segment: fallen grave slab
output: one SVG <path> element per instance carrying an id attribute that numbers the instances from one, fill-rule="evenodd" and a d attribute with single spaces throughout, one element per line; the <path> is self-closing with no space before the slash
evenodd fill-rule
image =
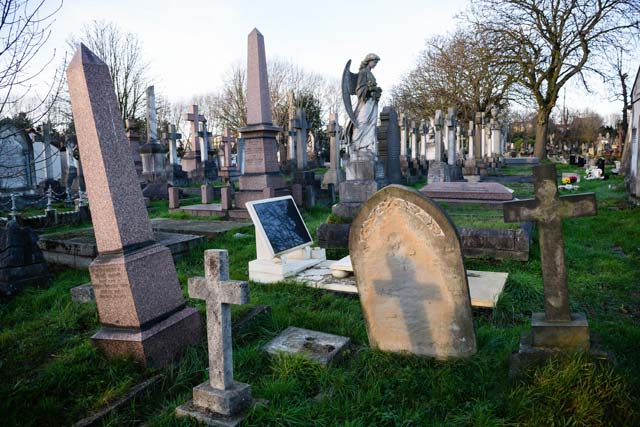
<path id="1" fill-rule="evenodd" d="M 357 294 L 358 291 L 349 256 L 337 261 L 328 260 L 311 269 L 302 272 L 295 276 L 295 280 L 307 284 L 307 286 L 342 293 Z M 509 273 L 501 272 L 495 272 L 467 270 L 467 275 L 472 307 L 494 308 L 500 295 L 504 289 Z"/>
<path id="2" fill-rule="evenodd" d="M 495 182 L 435 182 L 425 186 L 420 189 L 421 193 L 437 201 L 458 202 L 470 203 L 501 202 L 513 200 L 513 190 Z"/>
<path id="3" fill-rule="evenodd" d="M 203 216 L 224 217 L 227 215 L 227 211 L 222 209 L 222 205 L 218 203 L 213 203 L 209 204 L 199 204 L 184 206 L 174 209 L 169 210 L 172 212 L 183 212 L 189 215 L 196 216 Z"/>
<path id="4" fill-rule="evenodd" d="M 214 238 L 226 232 L 234 229 L 252 225 L 251 221 L 239 221 L 235 220 L 221 221 L 193 220 L 182 220 L 163 218 L 156 218 L 151 220 L 151 224 L 154 231 L 158 231 L 170 233 L 180 233 L 201 236 L 208 238 Z"/>
<path id="5" fill-rule="evenodd" d="M 294 354 L 299 354 L 323 365 L 327 365 L 330 361 L 340 354 L 351 342 L 349 338 L 331 334 L 295 327 L 289 327 L 266 345 L 265 350 L 270 354 L 275 355 L 279 353 Z"/>
<path id="6" fill-rule="evenodd" d="M 80 269 L 88 268 L 90 263 L 98 256 L 97 242 L 92 228 L 75 231 L 41 236 L 38 244 L 41 249 L 45 259 L 49 263 L 58 264 Z M 163 232 L 154 230 L 153 235 L 156 242 L 170 249 L 174 260 L 178 260 L 200 244 L 204 243 L 205 238 L 195 235 Z"/>

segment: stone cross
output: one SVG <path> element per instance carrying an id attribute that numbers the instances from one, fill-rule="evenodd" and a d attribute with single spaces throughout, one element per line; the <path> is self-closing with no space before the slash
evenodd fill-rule
<path id="1" fill-rule="evenodd" d="M 434 119 L 435 141 L 435 161 L 442 161 L 443 156 L 442 155 L 443 140 L 442 135 L 443 122 L 442 111 L 440 110 L 436 110 Z"/>
<path id="2" fill-rule="evenodd" d="M 422 160 L 426 159 L 427 145 L 427 136 L 429 131 L 429 127 L 426 121 L 423 119 L 420 123 L 421 138 L 420 145 L 420 153 L 419 158 Z"/>
<path id="3" fill-rule="evenodd" d="M 224 164 L 223 166 L 227 168 L 231 168 L 232 166 L 231 158 L 232 144 L 235 140 L 231 134 L 228 128 L 225 128 L 222 136 L 221 141 L 223 145 L 224 159 Z"/>
<path id="4" fill-rule="evenodd" d="M 206 118 L 201 124 L 202 131 L 198 132 L 198 136 L 202 138 L 200 147 L 201 155 L 201 161 L 204 162 L 208 160 L 209 139 L 213 134 L 207 130 Z"/>
<path id="5" fill-rule="evenodd" d="M 177 148 L 177 140 L 182 138 L 182 134 L 176 132 L 176 127 L 173 123 L 168 126 L 167 132 L 163 132 L 163 138 L 169 141 L 169 146 L 170 162 L 173 166 L 178 164 Z"/>
<path id="6" fill-rule="evenodd" d="M 53 180 L 53 169 L 54 159 L 52 158 L 51 143 L 50 141 L 51 137 L 51 122 L 43 123 L 43 135 L 44 155 L 44 159 L 45 175 L 47 180 Z"/>
<path id="7" fill-rule="evenodd" d="M 157 143 L 157 121 L 155 99 L 154 86 L 152 85 L 146 88 L 146 108 L 147 130 L 147 143 Z"/>
<path id="8" fill-rule="evenodd" d="M 230 304 L 247 304 L 249 300 L 249 282 L 229 280 L 228 250 L 205 250 L 204 257 L 205 277 L 193 277 L 188 279 L 188 287 L 190 298 L 206 300 L 206 317 L 208 344 L 209 366 L 209 381 L 212 388 L 220 390 L 227 390 L 234 387 L 233 372 L 232 345 L 231 317 Z"/>
<path id="9" fill-rule="evenodd" d="M 183 119 L 191 122 L 191 135 L 192 140 L 189 142 L 189 146 L 192 151 L 198 151 L 198 144 L 197 144 L 199 133 L 199 122 L 203 122 L 207 119 L 202 115 L 198 113 L 198 105 L 190 105 L 188 114 L 184 112 Z"/>
<path id="10" fill-rule="evenodd" d="M 307 147 L 308 125 L 304 108 L 297 108 L 294 123 L 296 134 L 296 149 L 295 147 L 296 155 L 296 166 L 298 171 L 306 170 L 307 166 Z"/>
<path id="11" fill-rule="evenodd" d="M 411 121 L 411 158 L 412 160 L 419 159 L 418 148 L 418 128 L 415 121 Z"/>
<path id="12" fill-rule="evenodd" d="M 503 204 L 505 222 L 535 221 L 538 223 L 545 303 L 545 317 L 548 322 L 565 322 L 571 320 L 571 316 L 568 299 L 567 276 L 562 231 L 562 218 L 569 218 L 596 215 L 596 199 L 593 193 L 580 194 L 560 197 L 558 193 L 556 167 L 553 163 L 533 167 L 535 199 L 507 202 Z"/>
<path id="13" fill-rule="evenodd" d="M 406 159 L 407 155 L 407 146 L 409 126 L 409 122 L 407 118 L 403 112 L 400 116 L 401 135 L 400 156 L 401 158 Z"/>

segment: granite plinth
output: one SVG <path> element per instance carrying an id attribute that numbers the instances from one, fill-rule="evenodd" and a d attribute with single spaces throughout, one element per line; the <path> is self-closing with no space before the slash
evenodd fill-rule
<path id="1" fill-rule="evenodd" d="M 589 350 L 590 342 L 590 336 L 588 322 L 585 313 L 571 313 L 571 321 L 561 322 L 552 322 L 545 320 L 545 313 L 532 313 L 532 339 L 531 346 L 539 348 L 561 349 L 568 350 Z"/>
<path id="2" fill-rule="evenodd" d="M 210 203 L 208 204 L 199 204 L 180 207 L 180 208 L 175 210 L 194 216 L 217 217 L 226 217 L 226 211 L 222 209 L 222 205 L 218 203 Z"/>
<path id="3" fill-rule="evenodd" d="M 208 238 L 214 238 L 230 230 L 252 225 L 251 221 L 236 221 L 232 220 L 222 221 L 183 220 L 170 219 L 163 218 L 156 218 L 151 221 L 153 229 L 157 232 L 172 233 L 179 233 L 191 235 L 202 236 Z"/>
<path id="4" fill-rule="evenodd" d="M 321 332 L 294 327 L 288 327 L 265 346 L 265 350 L 270 354 L 286 353 L 287 354 L 298 354 L 308 358 L 322 365 L 326 365 L 343 351 L 351 342 L 349 338 Z"/>
<path id="5" fill-rule="evenodd" d="M 184 307 L 175 312 L 168 317 L 144 328 L 114 328 L 104 327 L 91 337 L 92 343 L 110 357 L 119 357 L 130 356 L 142 363 L 145 367 L 160 368 L 165 366 L 180 356 L 187 346 L 198 344 L 204 332 L 202 318 L 198 310 L 188 307 Z"/>
<path id="6" fill-rule="evenodd" d="M 467 182 L 433 182 L 421 188 L 420 192 L 428 196 L 437 200 L 460 199 L 482 200 L 501 201 L 509 201 L 513 199 L 513 192 L 506 187 L 498 183 L 492 182 L 479 182 L 475 183 Z"/>
<path id="7" fill-rule="evenodd" d="M 184 301 L 169 248 L 158 244 L 152 244 L 142 248 L 121 253 L 101 254 L 90 264 L 89 270 L 97 302 L 100 321 L 103 327 L 140 328 L 147 324 L 153 323 L 170 313 L 180 310 L 184 305 Z"/>

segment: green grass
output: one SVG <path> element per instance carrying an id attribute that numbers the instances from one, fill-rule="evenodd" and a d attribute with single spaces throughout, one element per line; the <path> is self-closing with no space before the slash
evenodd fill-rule
<path id="1" fill-rule="evenodd" d="M 579 183 L 583 189 L 597 193 L 599 216 L 565 220 L 564 236 L 572 310 L 587 312 L 591 327 L 615 358 L 616 364 L 599 363 L 579 353 L 552 360 L 515 383 L 508 380 L 509 354 L 517 348 L 520 333 L 528 328 L 530 312 L 542 310 L 542 288 L 538 243 L 535 237 L 529 262 L 472 259 L 464 261 L 468 269 L 507 271 L 511 274 L 495 311 L 473 311 L 479 353 L 465 360 L 446 362 L 370 350 L 358 299 L 303 287 L 294 283 L 251 285 L 251 304 L 270 304 L 272 315 L 259 317 L 252 325 L 234 336 L 234 367 L 236 380 L 249 383 L 256 398 L 268 400 L 268 404 L 253 407 L 244 425 L 254 426 L 640 426 L 640 292 L 637 287 L 640 282 L 640 209 L 627 204 L 620 177 L 605 181 Z M 103 421 L 102 426 L 195 426 L 194 422 L 173 417 L 175 407 L 190 399 L 192 387 L 206 380 L 207 355 L 204 343 L 190 348 L 182 360 L 161 371 L 146 371 L 130 360 L 108 361 L 89 344 L 89 337 L 99 328 L 94 304 L 76 305 L 70 302 L 68 288 L 88 281 L 87 271 L 57 271 L 54 284 L 48 289 L 30 289 L 0 308 L 0 406 L 3 425 L 69 425 L 123 394 L 129 387 L 160 372 L 164 376 L 160 382 Z M 296 357 L 268 357 L 260 348 L 290 325 L 349 336 L 355 347 L 334 365 L 324 368 Z M 252 226 L 224 234 L 197 249 L 176 264 L 184 296 L 188 277 L 203 274 L 203 249 L 228 248 L 232 278 L 244 280 L 248 277 L 247 263 L 256 256 Z M 328 215 L 327 209 L 317 208 L 303 215 L 312 234 Z M 232 314 L 235 321 L 249 308 L 233 307 Z M 204 302 L 188 299 L 188 304 L 204 310 Z M 233 237 L 238 231 L 247 237 Z"/>

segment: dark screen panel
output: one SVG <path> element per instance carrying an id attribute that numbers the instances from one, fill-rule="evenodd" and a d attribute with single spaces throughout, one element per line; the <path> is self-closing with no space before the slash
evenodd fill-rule
<path id="1" fill-rule="evenodd" d="M 308 232 L 300 215 L 292 199 L 289 198 L 254 204 L 253 207 L 257 215 L 275 254 L 277 254 L 306 243 L 310 243 L 312 239 Z"/>

